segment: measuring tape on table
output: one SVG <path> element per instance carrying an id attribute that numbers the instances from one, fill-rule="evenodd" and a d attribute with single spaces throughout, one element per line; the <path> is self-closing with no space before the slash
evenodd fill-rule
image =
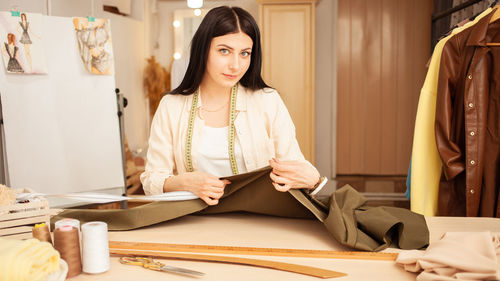
<path id="1" fill-rule="evenodd" d="M 238 88 L 237 83 L 231 88 L 230 107 L 228 142 L 228 147 L 229 157 L 231 168 L 233 175 L 238 175 L 238 169 L 234 151 L 235 135 L 235 126 L 234 124 L 236 116 L 236 100 Z M 186 156 L 187 172 L 193 172 L 192 157 L 192 140 L 194 124 L 198 102 L 199 94 L 199 88 L 193 95 L 192 105 L 191 107 L 190 114 L 187 131 L 186 148 Z"/>
<path id="2" fill-rule="evenodd" d="M 169 252 L 187 252 L 202 253 L 223 254 L 246 255 L 280 256 L 291 257 L 329 258 L 336 259 L 380 260 L 385 260 L 394 261 L 397 257 L 398 253 L 390 253 L 351 251 L 318 250 L 300 249 L 270 248 L 247 247 L 233 246 L 200 245 L 184 244 L 153 243 L 139 242 L 132 242 L 110 241 L 109 246 L 110 250 L 121 250 L 125 249 L 132 250 L 160 251 Z"/>

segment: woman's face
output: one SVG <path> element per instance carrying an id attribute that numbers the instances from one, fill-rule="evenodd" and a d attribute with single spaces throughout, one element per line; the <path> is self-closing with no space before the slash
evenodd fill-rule
<path id="1" fill-rule="evenodd" d="M 202 83 L 216 83 L 213 86 L 229 88 L 236 84 L 244 75 L 250 66 L 251 58 L 251 54 L 253 43 L 252 39 L 246 34 L 242 32 L 232 33 L 217 37 L 212 39 L 208 56 L 206 68 Z"/>

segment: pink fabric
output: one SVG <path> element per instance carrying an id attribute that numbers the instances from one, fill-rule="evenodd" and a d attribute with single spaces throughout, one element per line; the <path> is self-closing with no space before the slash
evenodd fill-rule
<path id="1" fill-rule="evenodd" d="M 416 250 L 404 251 L 399 254 L 396 263 L 404 267 L 405 270 L 412 272 L 421 272 L 417 277 L 417 281 L 430 280 L 496 280 L 500 279 L 500 266 L 499 262 L 500 248 L 500 234 L 493 234 L 490 232 L 449 232 L 444 234 L 441 240 L 431 243 L 426 251 Z"/>

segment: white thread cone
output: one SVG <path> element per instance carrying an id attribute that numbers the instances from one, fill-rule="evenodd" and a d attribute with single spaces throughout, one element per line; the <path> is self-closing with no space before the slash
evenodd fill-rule
<path id="1" fill-rule="evenodd" d="M 89 222 L 82 225 L 82 254 L 83 272 L 88 273 L 101 273 L 109 270 L 110 265 L 109 246 L 107 229 L 107 224 L 103 222 L 95 221 L 93 222 Z"/>

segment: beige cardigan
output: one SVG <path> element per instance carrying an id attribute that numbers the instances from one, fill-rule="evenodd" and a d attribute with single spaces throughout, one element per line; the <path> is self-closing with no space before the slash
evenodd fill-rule
<path id="1" fill-rule="evenodd" d="M 251 171 L 269 165 L 268 161 L 273 157 L 282 160 L 302 160 L 306 161 L 299 147 L 295 133 L 295 128 L 289 113 L 277 91 L 269 88 L 253 91 L 239 85 L 237 94 L 235 127 L 237 140 L 241 147 L 247 170 Z M 193 95 L 165 95 L 162 99 L 152 121 L 145 172 L 141 174 L 141 180 L 145 193 L 149 195 L 163 193 L 163 186 L 165 179 L 171 176 L 187 172 L 187 168 L 185 160 L 185 150 L 188 121 Z M 196 114 L 193 132 L 192 146 L 197 147 L 202 137 L 202 129 L 204 121 Z M 196 155 L 192 155 L 193 169 L 197 169 Z M 197 110 L 202 106 L 199 100 Z"/>

